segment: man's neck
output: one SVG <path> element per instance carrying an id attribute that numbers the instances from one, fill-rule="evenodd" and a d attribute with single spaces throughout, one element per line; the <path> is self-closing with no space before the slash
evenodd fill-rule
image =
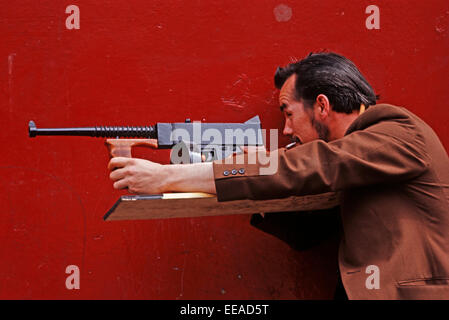
<path id="1" fill-rule="evenodd" d="M 360 111 L 356 111 L 350 114 L 343 113 L 339 113 L 335 112 L 334 115 L 334 128 L 330 131 L 334 134 L 330 137 L 330 141 L 338 139 L 343 138 L 350 125 L 351 125 L 360 114 Z"/>

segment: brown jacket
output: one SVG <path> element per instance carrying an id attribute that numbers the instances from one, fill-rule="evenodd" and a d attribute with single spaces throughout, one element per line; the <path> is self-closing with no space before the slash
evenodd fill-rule
<path id="1" fill-rule="evenodd" d="M 341 216 L 343 231 L 339 252 L 339 265 L 344 286 L 350 299 L 449 299 L 449 160 L 446 152 L 434 131 L 415 115 L 403 108 L 382 104 L 369 108 L 352 123 L 343 138 L 327 143 L 321 140 L 313 141 L 288 150 L 282 149 L 272 152 L 278 160 L 278 171 L 271 175 L 259 175 L 259 164 L 226 164 L 214 163 L 215 182 L 219 201 L 242 199 L 266 199 L 337 191 L 341 192 Z M 377 273 L 379 281 L 379 289 L 366 287 L 367 282 L 373 284 L 373 278 Z M 372 266 L 378 267 L 378 273 L 373 271 Z M 237 174 L 228 174 L 237 168 Z"/>

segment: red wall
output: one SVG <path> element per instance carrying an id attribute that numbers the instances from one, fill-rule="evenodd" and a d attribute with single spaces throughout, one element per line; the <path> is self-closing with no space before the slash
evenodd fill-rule
<path id="1" fill-rule="evenodd" d="M 448 148 L 449 3 L 445 0 L 311 1 L 236 0 L 220 1 L 105 1 L 4 1 L 0 2 L 0 66 L 1 142 L 4 151 L 0 165 L 0 298 L 127 299 L 265 299 L 332 298 L 335 281 L 335 241 L 328 240 L 309 250 L 295 251 L 282 242 L 251 227 L 248 215 L 219 217 L 130 222 L 104 222 L 101 218 L 122 192 L 113 190 L 107 171 L 108 155 L 101 139 L 85 138 L 27 138 L 28 120 L 35 120 L 38 126 L 140 125 L 182 121 L 186 118 L 211 122 L 242 122 L 258 113 L 265 129 L 281 127 L 283 121 L 277 105 L 277 93 L 273 88 L 272 79 L 276 66 L 288 63 L 292 57 L 301 58 L 311 51 L 325 49 L 344 54 L 356 63 L 384 102 L 405 106 L 429 122 Z M 80 7 L 80 30 L 66 30 L 66 7 L 72 3 Z M 81 272 L 80 290 L 68 290 L 65 285 L 67 265 L 77 265 Z M 367 30 L 365 7 L 374 3 L 380 8 L 380 30 Z M 168 163 L 168 152 L 138 150 L 137 155 Z M 281 3 L 291 8 L 291 17 L 286 21 L 277 21 L 274 9 Z"/>

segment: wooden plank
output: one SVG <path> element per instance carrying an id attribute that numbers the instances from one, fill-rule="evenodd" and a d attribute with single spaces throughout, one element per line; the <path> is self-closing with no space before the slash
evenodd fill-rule
<path id="1" fill-rule="evenodd" d="M 328 193 L 315 195 L 301 196 L 293 196 L 281 199 L 261 200 L 241 200 L 218 202 L 216 197 L 213 195 L 197 193 L 190 193 L 186 194 L 180 193 L 178 194 L 148 195 L 134 196 L 122 196 L 106 214 L 103 219 L 107 221 L 118 220 L 134 220 L 157 219 L 208 216 L 278 212 L 287 212 L 326 209 L 334 207 L 339 205 L 338 193 Z"/>

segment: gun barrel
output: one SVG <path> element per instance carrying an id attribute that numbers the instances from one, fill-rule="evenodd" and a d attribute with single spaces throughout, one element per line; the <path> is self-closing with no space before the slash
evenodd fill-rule
<path id="1" fill-rule="evenodd" d="M 157 134 L 154 126 L 142 126 L 138 127 L 124 126 L 104 126 L 88 127 L 66 128 L 37 128 L 34 121 L 29 121 L 29 137 L 35 137 L 39 135 L 44 136 L 79 136 L 102 137 L 108 137 L 112 138 L 119 137 L 126 137 L 133 138 L 137 137 L 142 138 L 157 138 Z"/>

